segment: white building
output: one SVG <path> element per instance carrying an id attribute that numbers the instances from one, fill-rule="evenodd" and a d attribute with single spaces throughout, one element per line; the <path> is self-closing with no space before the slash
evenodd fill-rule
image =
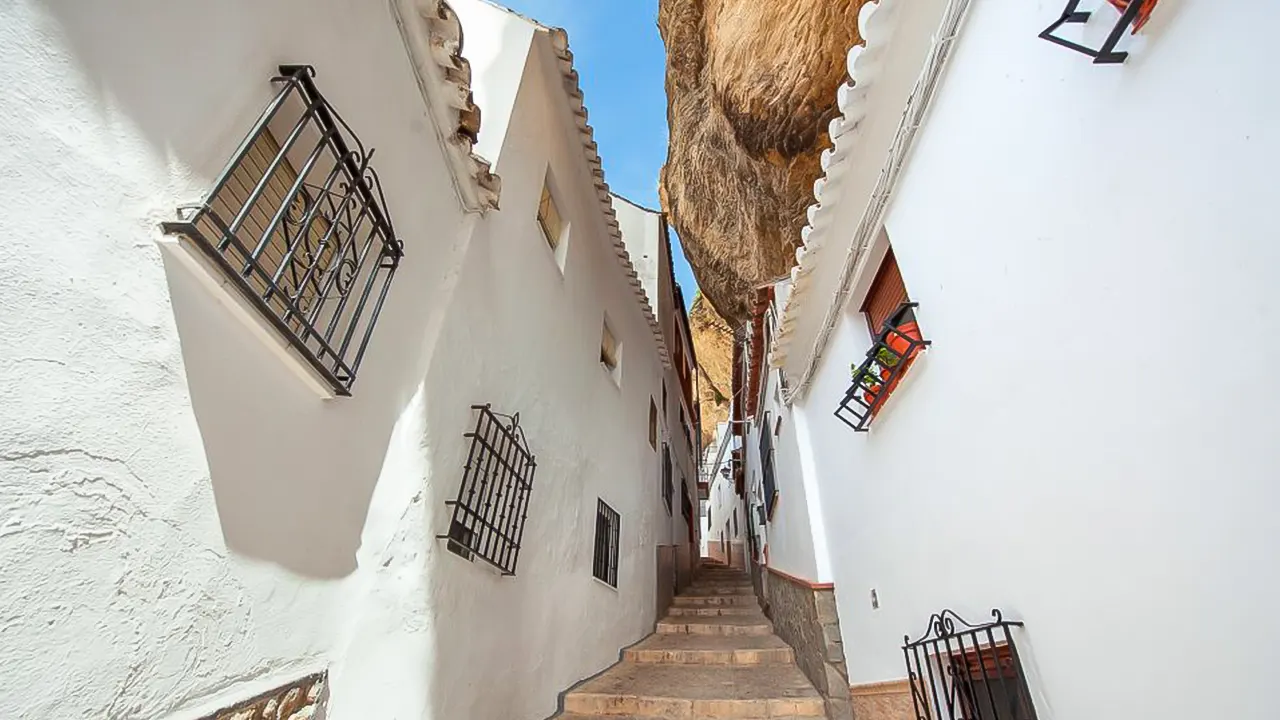
<path id="1" fill-rule="evenodd" d="M 691 541 L 662 498 L 660 444 L 650 439 L 650 404 L 675 375 L 670 342 L 623 244 L 562 34 L 472 0 L 441 1 L 168 3 L 126 14 L 116 7 L 23 0 L 0 9 L 1 229 L 9 245 L 0 258 L 0 615 L 0 707 L 15 718 L 197 718 L 274 701 L 331 718 L 543 718 L 555 710 L 557 693 L 616 659 L 619 649 L 649 632 L 673 580 L 671 566 Z M 693 448 L 676 459 L 688 473 Z"/>
<path id="2" fill-rule="evenodd" d="M 1262 689 L 1280 660 L 1274 551 L 1280 544 L 1277 426 L 1280 382 L 1267 370 L 1280 356 L 1274 337 L 1280 315 L 1272 169 L 1280 159 L 1280 102 L 1267 53 L 1280 10 L 1274 3 L 1159 3 L 1140 32 L 1118 36 L 1125 62 L 1108 64 L 1038 35 L 1059 18 L 1059 3 L 883 0 L 862 10 L 863 46 L 850 53 L 851 86 L 841 88 L 838 117 L 794 281 L 775 286 L 768 308 L 779 324 L 755 323 L 770 361 L 756 366 L 763 397 L 746 442 L 747 464 L 761 465 L 758 434 L 770 432 L 776 506 L 767 528 L 768 598 L 779 626 L 795 611 L 778 593 L 807 586 L 834 599 L 844 662 L 826 661 L 853 686 L 853 711 L 860 718 L 1115 719 L 1272 718 L 1272 701 Z M 1090 2 L 1088 23 L 1065 23 L 1046 33 L 1097 51 L 1121 16 L 1105 2 Z M 918 708 L 913 708 L 903 636 L 911 638 L 906 656 L 934 660 L 933 676 L 914 661 Z M 983 629 L 975 634 L 949 614 L 938 628 L 929 624 L 945 608 Z M 894 314 L 904 301 L 914 302 L 915 329 Z M 1248 337 L 1225 349 L 1221 341 L 1234 327 Z M 872 371 L 851 389 L 851 365 Z M 877 363 L 877 341 L 897 358 Z M 992 609 L 1023 625 L 994 623 Z"/>

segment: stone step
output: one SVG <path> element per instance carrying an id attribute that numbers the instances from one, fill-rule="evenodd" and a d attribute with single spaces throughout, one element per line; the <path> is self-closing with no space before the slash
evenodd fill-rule
<path id="1" fill-rule="evenodd" d="M 680 595 L 675 597 L 673 601 L 676 606 L 738 605 L 758 607 L 758 601 L 754 595 L 743 594 L 741 595 Z"/>
<path id="2" fill-rule="evenodd" d="M 670 720 L 701 720 L 731 718 L 805 718 L 824 717 L 824 702 L 817 691 L 795 665 L 730 666 L 641 664 L 622 662 L 576 688 L 564 697 L 565 713 L 608 718 L 649 717 Z"/>
<path id="3" fill-rule="evenodd" d="M 587 715 L 572 713 L 574 714 L 557 714 L 550 720 L 668 720 L 664 717 L 660 717 L 631 715 L 607 715 L 595 714 Z M 792 715 L 790 716 L 775 717 L 771 716 L 768 720 L 805 720 L 804 718 Z"/>
<path id="4" fill-rule="evenodd" d="M 727 636 L 680 634 L 655 634 L 636 645 L 623 651 L 623 660 L 636 663 L 682 664 L 697 665 L 756 665 L 794 662 L 794 650 L 775 635 L 761 636 Z"/>
<path id="5" fill-rule="evenodd" d="M 670 616 L 713 616 L 750 615 L 759 612 L 758 608 L 745 605 L 706 605 L 704 606 L 674 606 L 669 609 Z"/>
<path id="6" fill-rule="evenodd" d="M 704 635 L 771 635 L 773 631 L 772 625 L 759 611 L 750 615 L 710 617 L 696 616 L 670 616 L 657 623 L 657 633 L 662 634 L 672 634 L 676 633 Z"/>
<path id="7" fill-rule="evenodd" d="M 755 591 L 751 585 L 699 585 L 695 584 L 686 589 L 682 594 L 695 595 L 712 595 L 735 594 L 751 594 Z"/>

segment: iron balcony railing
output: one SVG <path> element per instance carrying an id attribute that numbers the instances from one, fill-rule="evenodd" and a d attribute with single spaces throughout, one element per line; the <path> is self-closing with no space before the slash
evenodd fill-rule
<path id="1" fill-rule="evenodd" d="M 931 345 L 931 341 L 923 340 L 914 313 L 917 303 L 909 302 L 901 305 L 885 322 L 879 335 L 861 364 L 852 370 L 852 383 L 842 399 L 835 413 L 836 417 L 857 432 L 867 432 L 872 420 L 901 380 L 920 350 Z"/>
<path id="2" fill-rule="evenodd" d="M 389 217 L 378 176 L 369 164 L 374 152 L 363 145 L 314 84 L 315 69 L 303 65 L 282 65 L 272 82 L 280 88 L 201 203 L 180 208 L 178 221 L 162 223 L 164 232 L 188 238 L 338 395 L 349 395 L 403 253 Z"/>
<path id="3" fill-rule="evenodd" d="M 925 634 L 914 641 L 905 635 L 903 648 L 916 720 L 1035 720 L 1036 716 L 1022 669 L 1012 630 L 1023 626 L 1023 622 L 1006 620 L 999 610 L 992 610 L 992 622 L 973 626 L 950 609 L 931 616 Z"/>
<path id="4" fill-rule="evenodd" d="M 449 549 L 467 559 L 477 556 L 510 577 L 515 572 L 525 526 L 537 458 L 531 453 L 517 414 L 509 416 L 493 412 L 488 404 L 471 407 L 477 414 L 475 429 L 464 435 L 472 440 L 462 480 L 456 499 L 445 503 L 453 509 L 449 533 L 437 537 L 448 540 Z"/>

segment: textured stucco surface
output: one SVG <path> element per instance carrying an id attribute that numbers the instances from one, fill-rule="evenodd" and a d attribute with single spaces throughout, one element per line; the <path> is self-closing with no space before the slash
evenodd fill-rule
<path id="1" fill-rule="evenodd" d="M 545 717 L 561 689 L 596 670 L 653 627 L 655 608 L 654 544 L 672 533 L 660 508 L 658 462 L 645 437 L 649 398 L 660 394 L 661 368 L 650 329 L 604 236 L 595 193 L 547 46 L 528 59 L 534 34 L 515 27 L 467 29 L 467 37 L 509 31 L 502 67 L 532 73 L 497 79 L 512 104 L 485 109 L 485 123 L 507 111 L 519 120 L 498 124 L 504 211 L 465 219 L 389 7 L 381 2 L 128 3 L 125 7 L 22 1 L 0 6 L 0 208 L 7 249 L 0 262 L 0 415 L 0 667 L 0 705 L 7 715 L 27 719 L 201 717 L 311 672 L 330 669 L 330 720 L 369 718 Z M 375 155 L 389 210 L 407 250 L 351 398 L 323 402 L 241 326 L 162 245 L 157 225 L 182 204 L 198 200 L 267 101 L 276 64 L 314 63 L 318 84 Z M 446 552 L 439 541 L 463 464 L 472 402 L 520 415 L 540 464 L 517 578 L 504 578 Z M 548 161 L 566 189 L 565 209 L 576 230 L 561 278 L 532 219 Z M 590 578 L 596 496 L 623 512 L 620 589 L 610 590 Z M 614 387 L 597 363 L 600 326 L 605 312 L 624 343 L 622 389 Z M 222 42 L 195 43 L 174 28 L 194 28 Z M 289 32 L 306 16 L 308 33 Z"/>

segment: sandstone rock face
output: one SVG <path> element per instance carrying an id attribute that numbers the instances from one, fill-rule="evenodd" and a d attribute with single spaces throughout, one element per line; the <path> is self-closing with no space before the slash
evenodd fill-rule
<path id="1" fill-rule="evenodd" d="M 820 152 L 829 145 L 827 126 L 836 113 L 835 93 L 846 76 L 845 59 L 849 47 L 858 43 L 857 12 L 867 0 L 660 0 L 658 22 L 667 50 L 666 82 L 670 139 L 668 159 L 661 178 L 661 200 L 680 237 L 699 284 L 719 313 L 736 326 L 748 317 L 751 288 L 789 272 L 819 169 Z"/>
<path id="2" fill-rule="evenodd" d="M 699 293 L 695 298 L 689 314 L 691 336 L 698 362 L 700 403 L 702 414 L 701 430 L 703 447 L 710 447 L 714 439 L 717 424 L 728 420 L 732 377 L 732 352 L 733 334 L 725 320 L 719 316 L 703 294 Z"/>

